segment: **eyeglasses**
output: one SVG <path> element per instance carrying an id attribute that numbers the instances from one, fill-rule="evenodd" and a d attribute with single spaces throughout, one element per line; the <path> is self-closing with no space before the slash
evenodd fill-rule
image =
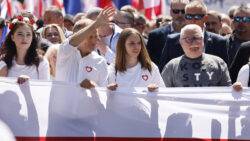
<path id="1" fill-rule="evenodd" d="M 191 44 L 194 42 L 201 42 L 203 39 L 203 37 L 198 37 L 192 36 L 194 37 L 190 37 L 180 38 L 184 40 L 185 40 L 186 43 Z"/>
<path id="2" fill-rule="evenodd" d="M 250 23 L 250 17 L 241 17 L 237 16 L 233 18 L 233 21 L 237 23 Z"/>
<path id="3" fill-rule="evenodd" d="M 119 25 L 122 26 L 131 26 L 131 24 L 130 23 L 122 22 L 115 20 L 114 20 L 110 22 L 114 23 L 119 26 Z"/>
<path id="4" fill-rule="evenodd" d="M 188 20 L 192 20 L 192 19 L 196 20 L 200 20 L 206 15 L 202 14 L 185 14 L 185 19 Z"/>
<path id="5" fill-rule="evenodd" d="M 185 10 L 183 9 L 172 9 L 172 12 L 175 14 L 180 14 L 178 13 L 185 14 Z"/>

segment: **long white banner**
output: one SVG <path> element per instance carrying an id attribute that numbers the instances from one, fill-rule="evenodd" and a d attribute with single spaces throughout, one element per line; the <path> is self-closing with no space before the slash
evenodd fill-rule
<path id="1" fill-rule="evenodd" d="M 146 88 L 125 88 L 112 92 L 108 91 L 104 88 L 98 88 L 90 90 L 83 89 L 76 84 L 72 84 L 59 82 L 51 82 L 31 81 L 25 85 L 17 85 L 13 79 L 0 78 L 0 119 L 7 124 L 17 139 L 42 138 L 48 137 L 54 140 L 59 137 L 72 138 L 100 138 L 110 140 L 120 138 L 133 138 L 142 139 L 149 138 L 153 140 L 166 138 L 179 139 L 246 139 L 250 140 L 250 90 L 244 89 L 242 93 L 236 93 L 229 87 L 191 88 L 160 88 L 157 93 L 149 93 Z"/>

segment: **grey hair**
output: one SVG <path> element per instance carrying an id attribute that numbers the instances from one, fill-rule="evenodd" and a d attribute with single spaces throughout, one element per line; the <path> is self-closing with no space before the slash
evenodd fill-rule
<path id="1" fill-rule="evenodd" d="M 99 14 L 99 12 L 100 14 L 103 9 L 98 7 L 93 7 L 93 8 L 88 11 L 87 10 L 86 17 L 87 18 L 92 20 L 96 20 L 95 19 Z"/>
<path id="2" fill-rule="evenodd" d="M 180 38 L 183 36 L 186 31 L 191 30 L 196 31 L 201 34 L 202 37 L 204 37 L 203 32 L 201 27 L 195 24 L 189 24 L 185 26 L 181 29 L 180 34 Z"/>

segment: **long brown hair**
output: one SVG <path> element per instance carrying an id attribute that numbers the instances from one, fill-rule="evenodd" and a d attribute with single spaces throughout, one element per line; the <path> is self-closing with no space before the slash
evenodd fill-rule
<path id="1" fill-rule="evenodd" d="M 1 59 L 0 60 L 4 60 L 7 65 L 8 70 L 9 69 L 12 67 L 13 63 L 14 62 L 12 62 L 14 58 L 17 54 L 17 51 L 16 46 L 14 42 L 11 37 L 16 31 L 19 27 L 26 25 L 27 25 L 31 28 L 32 32 L 32 41 L 30 46 L 25 56 L 24 61 L 25 65 L 30 66 L 34 65 L 37 67 L 38 67 L 41 59 L 37 53 L 36 48 L 37 50 L 38 41 L 35 33 L 33 29 L 32 25 L 29 24 L 25 22 L 21 21 L 18 21 L 14 23 L 12 28 L 8 34 L 5 41 L 3 45 L 3 51 L 1 55 Z"/>
<path id="2" fill-rule="evenodd" d="M 151 60 L 146 49 L 143 37 L 142 36 L 136 29 L 130 28 L 125 28 L 121 33 L 117 43 L 116 50 L 115 68 L 116 72 L 118 71 L 120 72 L 124 72 L 127 70 L 126 65 L 126 53 L 127 55 L 125 44 L 127 39 L 130 35 L 135 34 L 139 36 L 141 43 L 141 50 L 138 56 L 138 60 L 141 64 L 142 68 L 147 69 L 151 72 L 152 70 L 152 65 Z"/>

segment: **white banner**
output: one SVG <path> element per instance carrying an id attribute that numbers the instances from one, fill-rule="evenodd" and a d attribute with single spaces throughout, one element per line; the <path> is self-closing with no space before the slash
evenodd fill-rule
<path id="1" fill-rule="evenodd" d="M 19 139 L 27 139 L 36 137 L 41 138 L 47 137 L 55 139 L 58 137 L 72 137 L 81 138 L 90 137 L 105 138 L 111 140 L 117 137 L 122 138 L 134 138 L 141 139 L 145 138 L 158 139 L 164 138 L 185 139 L 195 138 L 204 139 L 250 139 L 250 94 L 248 89 L 244 89 L 242 93 L 234 93 L 230 87 L 190 88 L 160 88 L 158 93 L 149 93 L 146 88 L 128 88 L 120 89 L 114 92 L 106 91 L 106 88 L 98 88 L 91 90 L 86 90 L 75 84 L 64 83 L 60 82 L 51 82 L 31 81 L 25 85 L 17 85 L 14 79 L 10 79 L 0 78 L 0 119 L 7 124 L 15 136 Z"/>

